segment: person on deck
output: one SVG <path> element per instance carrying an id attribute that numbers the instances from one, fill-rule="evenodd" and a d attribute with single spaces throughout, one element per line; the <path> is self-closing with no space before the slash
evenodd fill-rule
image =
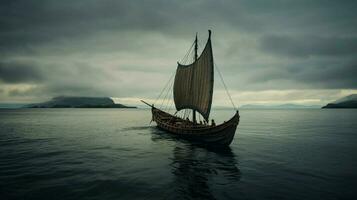
<path id="1" fill-rule="evenodd" d="M 211 122 L 212 126 L 215 126 L 216 125 L 214 119 L 212 119 Z"/>

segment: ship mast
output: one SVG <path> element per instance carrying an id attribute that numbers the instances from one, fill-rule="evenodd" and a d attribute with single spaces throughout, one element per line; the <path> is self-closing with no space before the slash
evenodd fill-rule
<path id="1" fill-rule="evenodd" d="M 198 49 L 198 45 L 197 32 L 196 34 L 195 43 L 195 47 L 194 51 L 195 50 L 194 60 L 196 63 L 198 56 L 198 52 L 197 54 Z M 196 113 L 195 109 L 192 109 L 192 115 L 193 119 L 192 120 L 195 125 L 196 123 Z"/>

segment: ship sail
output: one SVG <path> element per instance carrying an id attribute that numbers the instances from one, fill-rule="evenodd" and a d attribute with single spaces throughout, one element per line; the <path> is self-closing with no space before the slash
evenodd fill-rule
<path id="1" fill-rule="evenodd" d="M 214 74 L 212 49 L 210 35 L 211 35 L 209 31 L 209 37 L 204 49 L 202 53 L 198 59 L 193 63 L 189 65 L 181 65 L 179 62 L 176 72 L 174 83 L 173 93 L 175 105 L 177 111 L 184 109 L 191 109 L 195 110 L 201 114 L 207 122 L 208 120 L 211 108 L 213 92 Z"/>

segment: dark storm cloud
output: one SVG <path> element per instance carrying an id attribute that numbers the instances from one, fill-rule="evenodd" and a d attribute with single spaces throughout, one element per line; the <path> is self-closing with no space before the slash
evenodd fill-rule
<path id="1" fill-rule="evenodd" d="M 12 49 L 20 50 L 29 49 L 35 45 L 45 44 L 57 40 L 73 40 L 103 31 L 123 30 L 132 29 L 154 29 L 159 26 L 165 26 L 165 22 L 167 18 L 160 16 L 160 12 L 150 12 L 150 2 L 143 2 L 136 4 L 132 1 L 55 1 L 51 0 L 47 1 L 29 1 L 6 1 L 1 3 L 0 12 L 0 49 L 3 51 L 8 51 Z"/>
<path id="2" fill-rule="evenodd" d="M 0 62 L 0 80 L 6 83 L 21 83 L 36 82 L 40 82 L 44 80 L 44 76 L 41 71 L 32 65 L 33 63 L 10 62 Z"/>
<path id="3" fill-rule="evenodd" d="M 211 28 L 215 28 L 219 31 L 225 32 L 225 28 L 233 30 L 256 32 L 265 32 L 276 31 L 283 32 L 308 30 L 315 33 L 316 29 L 334 34 L 341 31 L 347 33 L 357 30 L 355 26 L 348 25 L 347 19 L 354 21 L 354 8 L 356 3 L 347 1 L 343 3 L 327 1 L 244 1 L 168 1 L 164 0 L 142 1 L 121 1 L 109 0 L 71 1 L 67 0 L 61 1 L 50 0 L 40 1 L 16 0 L 18 1 L 2 1 L 0 5 L 0 50 L 8 51 L 14 48 L 19 51 L 30 50 L 33 46 L 59 40 L 74 40 L 104 31 L 123 31 L 127 30 L 156 31 L 173 34 L 177 37 L 184 35 L 192 35 L 190 28 L 194 31 Z M 339 21 L 342 17 L 344 22 Z"/>
<path id="4" fill-rule="evenodd" d="M 214 29 L 213 42 L 215 55 L 232 89 L 258 90 L 308 88 L 356 88 L 356 82 L 354 78 L 357 49 L 357 1 L 302 0 L 270 1 L 263 0 L 219 1 L 214 0 L 200 1 L 180 1 L 154 0 L 150 1 L 114 0 L 61 1 L 49 0 L 4 0 L 0 4 L 0 80 L 5 83 L 35 83 L 37 87 L 26 90 L 13 90 L 9 94 L 14 96 L 47 94 L 52 96 L 60 94 L 133 96 L 141 95 L 148 91 L 160 91 L 159 84 L 168 78 L 176 62 L 184 52 L 182 43 L 187 42 L 187 47 L 192 40 L 194 33 L 207 34 L 207 29 Z M 146 81 L 145 85 L 138 83 L 138 80 Z M 12 62 L 20 58 L 21 62 Z M 149 86 L 153 81 L 158 83 Z"/>
<path id="5" fill-rule="evenodd" d="M 344 88 L 357 89 L 357 81 L 356 77 L 357 71 L 357 61 L 349 63 L 333 62 L 323 63 L 319 62 L 301 62 L 295 65 L 289 65 L 269 67 L 255 71 L 255 73 L 251 76 L 249 81 L 253 84 L 249 87 L 252 89 L 261 89 L 261 85 L 266 85 L 266 87 L 275 86 L 274 89 L 289 89 L 293 88 L 298 89 L 308 88 L 313 89 L 313 88 L 326 89 L 337 89 Z"/>
<path id="6" fill-rule="evenodd" d="M 342 64 L 337 66 L 332 64 L 326 66 L 307 68 L 310 70 L 306 70 L 302 73 L 301 73 L 294 77 L 296 80 L 306 82 L 304 83 L 310 84 L 312 83 L 316 85 L 320 85 L 323 88 L 331 88 L 335 89 L 344 88 L 348 88 L 357 89 L 357 81 L 356 77 L 357 71 L 357 60 L 356 62 L 347 64 Z"/>
<path id="7" fill-rule="evenodd" d="M 198 30 L 212 28 L 220 32 L 248 31 L 254 35 L 274 33 L 307 33 L 317 37 L 328 34 L 338 37 L 342 34 L 347 35 L 355 34 L 356 28 L 352 23 L 357 21 L 355 11 L 356 5 L 355 1 L 344 1 L 343 3 L 331 1 L 249 1 L 245 0 L 241 1 L 168 1 L 164 0 L 142 1 L 124 1 L 106 0 L 72 1 L 66 0 L 62 1 L 48 0 L 44 1 L 38 0 L 31 1 L 27 0 L 18 0 L 16 1 L 2 1 L 0 5 L 0 52 L 7 53 L 13 50 L 30 53 L 36 46 L 58 41 L 76 41 L 103 32 L 117 32 L 118 36 L 124 31 L 133 30 L 142 31 L 142 35 L 145 39 L 145 33 L 149 31 L 155 31 L 178 37 L 187 36 Z M 264 37 L 263 46 L 269 47 L 272 41 L 290 39 L 288 34 L 288 38 Z M 277 52 L 284 47 L 278 47 Z"/>
<path id="8" fill-rule="evenodd" d="M 269 35 L 271 36 L 264 36 L 261 40 L 261 45 L 262 49 L 268 53 L 279 54 L 283 56 L 296 56 L 300 57 L 317 56 L 334 56 L 353 55 L 357 55 L 357 37 L 331 37 L 309 36 L 301 36 L 297 37 L 287 36 Z"/>

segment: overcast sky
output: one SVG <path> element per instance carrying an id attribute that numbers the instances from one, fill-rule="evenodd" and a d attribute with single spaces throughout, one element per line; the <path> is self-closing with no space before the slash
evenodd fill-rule
<path id="1" fill-rule="evenodd" d="M 213 30 L 212 39 L 214 58 L 237 105 L 262 103 L 267 104 L 290 103 L 313 104 L 321 105 L 357 91 L 357 1 L 305 0 L 292 1 L 288 0 L 204 1 L 163 0 L 159 1 L 77 0 L 2 0 L 0 4 L 0 102 L 39 102 L 60 95 L 93 96 L 106 96 L 115 97 L 119 101 L 131 104 L 141 98 L 149 100 L 156 98 L 176 68 L 177 62 L 182 59 L 191 45 L 197 31 L 202 48 L 206 41 L 209 29 Z M 217 75 L 215 80 L 214 105 L 225 105 L 229 103 Z"/>

